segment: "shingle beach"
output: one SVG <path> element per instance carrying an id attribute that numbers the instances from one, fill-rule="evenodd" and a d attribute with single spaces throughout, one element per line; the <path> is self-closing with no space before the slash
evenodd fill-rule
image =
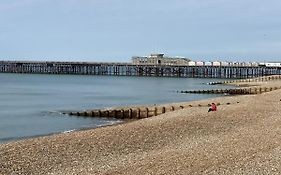
<path id="1" fill-rule="evenodd" d="M 199 174 L 281 174 L 281 89 L 261 94 L 229 96 L 188 103 L 197 104 L 192 107 L 167 113 L 153 117 L 95 129 L 54 135 L 23 140 L 4 144 L 0 144 L 0 174 L 98 174 L 114 175 L 119 174 L 137 175 L 154 174 L 180 175 Z M 208 107 L 197 106 L 200 104 L 207 104 L 212 102 L 220 103 L 216 112 L 208 112 Z M 281 80 L 274 80 L 273 85 L 281 87 Z M 260 84 L 269 86 L 271 82 L 263 82 Z"/>

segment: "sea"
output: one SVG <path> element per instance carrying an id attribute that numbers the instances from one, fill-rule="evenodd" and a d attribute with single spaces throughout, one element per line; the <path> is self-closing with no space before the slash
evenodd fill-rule
<path id="1" fill-rule="evenodd" d="M 0 143 L 40 136 L 98 127 L 123 122 L 121 119 L 85 117 L 81 117 L 71 116 L 64 114 L 66 112 L 105 108 L 109 107 L 152 104 L 162 104 L 176 102 L 185 102 L 223 96 L 219 94 L 183 94 L 178 91 L 185 90 L 214 89 L 228 88 L 227 86 L 213 85 L 208 85 L 207 82 L 222 81 L 224 79 L 190 78 L 145 77 L 112 76 L 74 75 L 27 74 L 14 74 L 0 73 Z"/>

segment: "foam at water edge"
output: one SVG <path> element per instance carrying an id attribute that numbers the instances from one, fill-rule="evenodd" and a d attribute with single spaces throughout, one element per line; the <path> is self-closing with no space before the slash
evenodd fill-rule
<path id="1" fill-rule="evenodd" d="M 107 123 L 103 124 L 97 125 L 97 127 L 108 126 L 120 123 L 124 122 L 120 120 L 116 120 L 118 121 L 108 121 Z"/>
<path id="2" fill-rule="evenodd" d="M 62 133 L 68 133 L 76 131 L 76 129 L 72 129 L 72 130 L 63 131 Z"/>

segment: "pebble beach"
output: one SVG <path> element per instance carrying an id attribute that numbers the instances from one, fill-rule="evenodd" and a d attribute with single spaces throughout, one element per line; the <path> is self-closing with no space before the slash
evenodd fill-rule
<path id="1" fill-rule="evenodd" d="M 108 175 L 125 174 L 132 175 L 165 174 L 169 175 L 204 174 L 281 174 L 281 89 L 260 94 L 229 96 L 193 102 L 188 102 L 192 107 L 167 113 L 154 117 L 131 121 L 125 123 L 88 130 L 53 135 L 17 141 L 4 144 L 0 144 L 0 174 L 87 174 Z M 209 104 L 213 102 L 221 104 L 216 112 L 208 112 L 208 107 L 197 104 Z M 260 82 L 259 86 L 281 86 L 281 79 L 270 82 Z"/>

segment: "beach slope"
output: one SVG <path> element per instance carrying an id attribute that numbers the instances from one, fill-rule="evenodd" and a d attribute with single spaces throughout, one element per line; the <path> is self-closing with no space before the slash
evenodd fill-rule
<path id="1" fill-rule="evenodd" d="M 281 174 L 281 90 L 278 90 L 257 95 L 231 96 L 202 101 L 196 103 L 221 103 L 216 112 L 207 112 L 209 107 L 192 107 L 153 117 L 117 125 L 88 130 L 43 137 L 8 143 L 0 145 L 0 174 L 127 174 L 141 175 L 148 174 L 264 174 Z"/>

